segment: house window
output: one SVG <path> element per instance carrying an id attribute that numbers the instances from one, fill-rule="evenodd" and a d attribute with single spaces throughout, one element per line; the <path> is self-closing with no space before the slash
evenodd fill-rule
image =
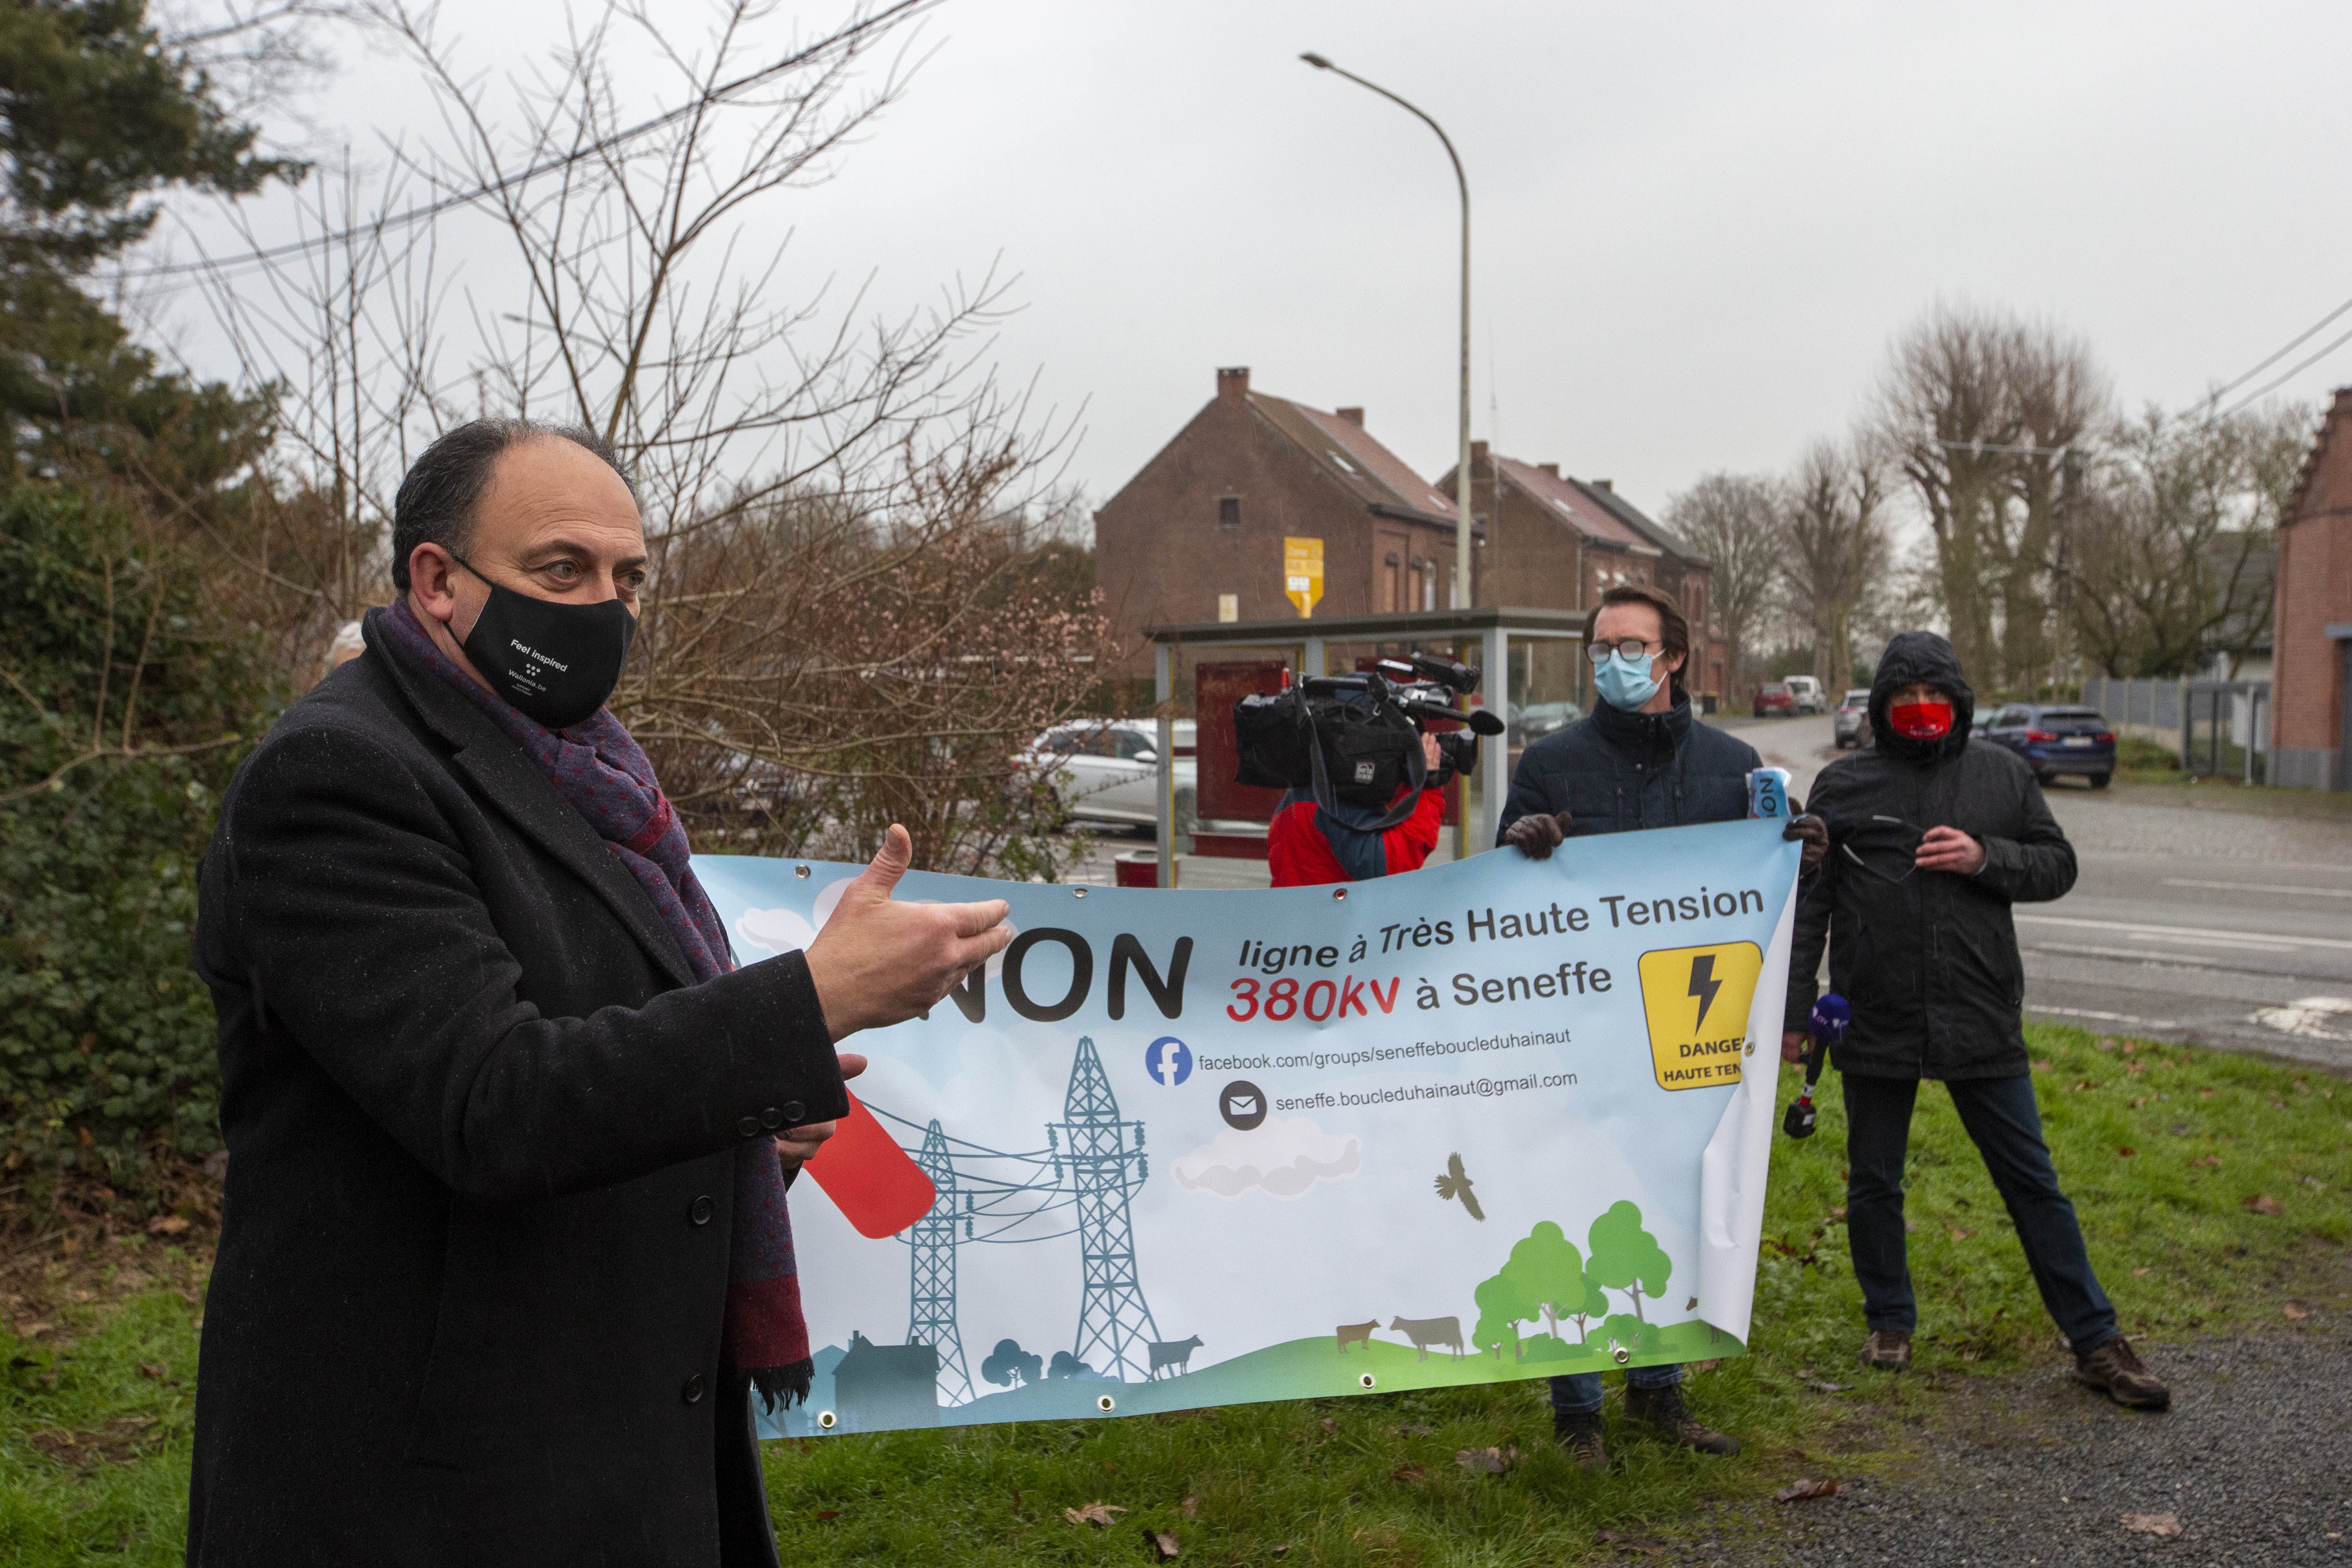
<path id="1" fill-rule="evenodd" d="M 1218 597 L 1217 619 L 1221 623 L 1234 623 L 1239 621 L 1239 595 L 1235 594 L 1220 594 Z"/>
<path id="2" fill-rule="evenodd" d="M 1241 499 L 1233 495 L 1219 499 L 1218 506 L 1219 511 L 1218 517 L 1219 528 L 1228 531 L 1238 531 L 1241 527 Z"/>

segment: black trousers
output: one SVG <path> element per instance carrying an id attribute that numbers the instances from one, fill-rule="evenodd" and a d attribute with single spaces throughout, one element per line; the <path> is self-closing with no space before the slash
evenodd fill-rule
<path id="1" fill-rule="evenodd" d="M 2075 1212 L 2059 1186 L 2041 1127 L 2031 1076 L 1952 1080 L 1945 1085 L 2011 1217 L 2045 1307 L 2078 1354 L 2116 1336 L 2116 1315 L 2091 1267 Z M 1915 1331 L 1917 1315 L 1907 1264 L 1904 1205 L 1904 1175 L 1909 1128 L 1919 1081 L 1842 1074 L 1848 1123 L 1848 1235 L 1853 1265 L 1864 1298 L 1867 1325 L 1874 1331 Z"/>
<path id="2" fill-rule="evenodd" d="M 714 1467 L 720 1534 L 720 1562 L 724 1568 L 781 1568 L 769 1513 L 752 1404 L 757 1396 L 749 1373 L 726 1370 L 720 1378 L 715 1431 Z"/>

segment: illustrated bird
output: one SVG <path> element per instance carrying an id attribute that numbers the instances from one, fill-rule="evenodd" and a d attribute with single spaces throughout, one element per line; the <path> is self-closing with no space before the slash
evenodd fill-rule
<path id="1" fill-rule="evenodd" d="M 1435 1178 L 1434 1190 L 1441 1200 L 1459 1199 L 1471 1218 L 1483 1221 L 1485 1215 L 1475 1197 L 1471 1179 L 1467 1177 L 1461 1156 L 1457 1153 L 1449 1154 L 1447 1173 Z"/>

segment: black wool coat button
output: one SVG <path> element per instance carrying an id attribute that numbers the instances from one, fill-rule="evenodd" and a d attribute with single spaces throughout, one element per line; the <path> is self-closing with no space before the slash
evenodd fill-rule
<path id="1" fill-rule="evenodd" d="M 698 1403 L 704 1395 L 707 1386 L 704 1375 L 698 1373 L 688 1377 L 681 1388 L 681 1395 L 685 1404 L 691 1405 Z"/>
<path id="2" fill-rule="evenodd" d="M 689 1207 L 689 1219 L 692 1226 L 700 1226 L 708 1225 L 714 1216 L 715 1204 L 711 1196 L 705 1194 L 695 1197 Z"/>
<path id="3" fill-rule="evenodd" d="M 805 1119 L 805 1109 L 803 1103 L 797 1101 L 788 1101 L 782 1109 L 782 1119 L 787 1122 L 797 1125 Z"/>
<path id="4" fill-rule="evenodd" d="M 783 1120 L 783 1113 L 778 1107 L 769 1107 L 761 1111 L 759 1119 L 761 1126 L 770 1130 L 777 1128 Z"/>
<path id="5" fill-rule="evenodd" d="M 747 1114 L 740 1120 L 737 1125 L 739 1132 L 741 1136 L 748 1139 L 757 1135 L 761 1130 L 760 1119 Z"/>

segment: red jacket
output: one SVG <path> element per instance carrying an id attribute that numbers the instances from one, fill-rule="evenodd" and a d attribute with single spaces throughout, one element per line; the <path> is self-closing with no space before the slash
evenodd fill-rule
<path id="1" fill-rule="evenodd" d="M 1395 826 L 1377 834 L 1356 827 L 1309 800 L 1286 798 L 1268 827 L 1268 861 L 1274 888 L 1326 885 L 1408 872 L 1420 868 L 1437 844 L 1444 815 L 1444 790 L 1424 789 L 1410 816 Z"/>

